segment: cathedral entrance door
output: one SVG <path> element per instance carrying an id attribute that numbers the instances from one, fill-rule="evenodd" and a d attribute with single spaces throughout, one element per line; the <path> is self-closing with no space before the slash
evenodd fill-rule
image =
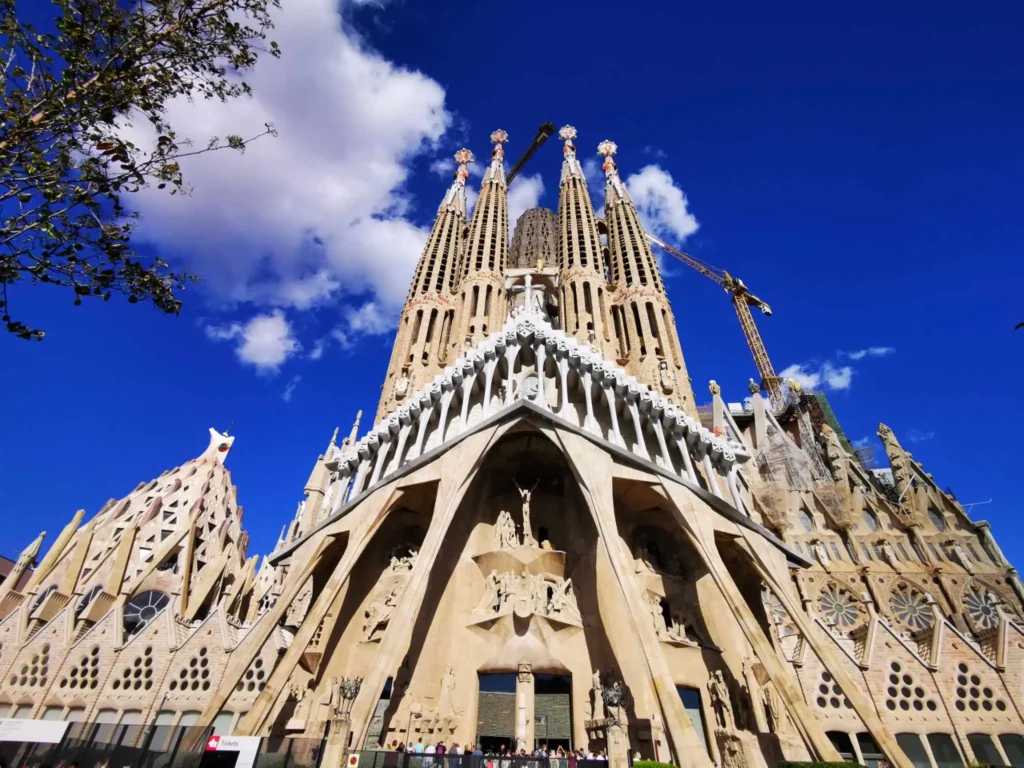
<path id="1" fill-rule="evenodd" d="M 477 741 L 485 753 L 499 753 L 503 747 L 511 750 L 515 749 L 516 685 L 516 674 L 480 674 L 477 717 Z"/>
<path id="2" fill-rule="evenodd" d="M 572 711 L 571 704 L 572 682 L 571 676 L 534 674 L 534 748 L 546 745 L 548 750 L 555 750 L 559 747 L 568 750 L 572 750 Z"/>

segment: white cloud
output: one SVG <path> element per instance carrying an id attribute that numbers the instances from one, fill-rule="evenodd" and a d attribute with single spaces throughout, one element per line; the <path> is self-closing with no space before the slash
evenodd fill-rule
<path id="1" fill-rule="evenodd" d="M 301 375 L 295 375 L 288 383 L 281 395 L 282 400 L 289 403 L 296 388 L 301 379 Z"/>
<path id="2" fill-rule="evenodd" d="M 678 243 L 698 230 L 699 225 L 696 219 L 688 210 L 687 197 L 681 188 L 677 186 L 669 173 L 656 165 L 647 165 L 639 173 L 630 175 L 625 181 L 627 188 L 645 227 L 653 234 L 667 238 Z"/>
<path id="3" fill-rule="evenodd" d="M 911 428 L 907 434 L 907 439 L 912 443 L 918 443 L 925 442 L 934 438 L 936 433 L 933 431 L 925 431 L 914 428 Z"/>
<path id="4" fill-rule="evenodd" d="M 446 179 L 450 179 L 455 169 L 454 159 L 441 157 L 433 161 L 429 167 L 432 172 Z"/>
<path id="5" fill-rule="evenodd" d="M 292 327 L 281 310 L 275 310 L 270 313 L 255 316 L 243 324 L 235 323 L 224 326 L 206 326 L 205 331 L 208 338 L 217 341 L 233 340 L 237 342 L 235 353 L 241 362 L 255 366 L 260 373 L 275 373 L 287 359 L 301 350 L 301 346 L 292 333 Z"/>
<path id="6" fill-rule="evenodd" d="M 316 340 L 313 347 L 308 356 L 310 360 L 318 360 L 322 358 L 326 347 L 326 338 L 321 338 Z"/>
<path id="7" fill-rule="evenodd" d="M 514 231 L 517 220 L 525 211 L 538 206 L 544 191 L 544 185 L 539 173 L 532 176 L 518 176 L 513 182 L 508 191 L 508 212 L 510 232 L 510 238 Z"/>
<path id="8" fill-rule="evenodd" d="M 667 157 L 667 153 L 661 149 L 657 147 L 650 145 L 646 145 L 643 149 L 644 154 L 653 155 L 655 158 L 662 159 Z"/>
<path id="9" fill-rule="evenodd" d="M 779 376 L 784 380 L 793 379 L 804 389 L 813 390 L 817 389 L 842 390 L 849 389 L 852 383 L 853 369 L 849 366 L 837 367 L 827 361 L 819 366 L 808 364 L 801 365 L 797 364 L 791 365 L 780 372 Z"/>
<path id="10" fill-rule="evenodd" d="M 343 313 L 343 323 L 331 331 L 331 335 L 343 349 L 349 349 L 353 347 L 359 338 L 367 336 L 377 336 L 390 334 L 396 326 L 398 311 L 385 311 L 373 301 L 369 301 L 357 308 L 346 307 Z"/>
<path id="11" fill-rule="evenodd" d="M 413 203 L 405 187 L 412 157 L 433 150 L 450 123 L 443 87 L 424 74 L 400 67 L 369 47 L 345 22 L 337 0 L 289 0 L 275 15 L 277 26 L 271 33 L 283 52 L 281 60 L 265 59 L 244 76 L 255 96 L 222 104 L 215 100 L 175 100 L 168 105 L 167 118 L 180 136 L 192 138 L 201 147 L 213 135 L 255 135 L 270 121 L 280 136 L 260 138 L 242 154 L 223 151 L 182 160 L 183 174 L 194 190 L 189 196 L 173 196 L 147 189 L 132 198 L 143 217 L 137 234 L 181 258 L 219 298 L 304 309 L 346 293 L 370 295 L 383 306 L 400 307 L 427 233 L 407 218 Z M 130 139 L 144 142 L 148 128 L 140 125 L 126 129 Z"/>
<path id="12" fill-rule="evenodd" d="M 802 365 L 798 365 L 794 364 L 782 370 L 778 375 L 784 380 L 794 380 L 804 389 L 817 389 L 821 381 L 820 373 L 809 369 Z"/>
<path id="13" fill-rule="evenodd" d="M 895 353 L 894 347 L 880 346 L 875 346 L 851 352 L 840 353 L 845 355 L 852 360 L 858 361 L 867 357 L 881 357 Z"/>

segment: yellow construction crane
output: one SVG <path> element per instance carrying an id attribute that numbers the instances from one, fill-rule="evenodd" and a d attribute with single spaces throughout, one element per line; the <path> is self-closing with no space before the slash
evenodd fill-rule
<path id="1" fill-rule="evenodd" d="M 767 392 L 773 408 L 781 408 L 784 402 L 784 397 L 781 380 L 775 372 L 749 307 L 754 306 L 769 317 L 773 312 L 768 304 L 750 292 L 741 280 L 732 276 L 728 272 L 709 265 L 688 254 L 668 245 L 652 235 L 647 234 L 648 240 L 659 246 L 677 259 L 714 281 L 730 294 L 734 307 L 761 378 L 761 387 Z"/>

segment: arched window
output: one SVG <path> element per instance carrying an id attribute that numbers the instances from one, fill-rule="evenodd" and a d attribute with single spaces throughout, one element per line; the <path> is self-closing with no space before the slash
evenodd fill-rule
<path id="1" fill-rule="evenodd" d="M 170 601 L 169 595 L 155 590 L 149 590 L 138 594 L 131 599 L 124 608 L 123 626 L 127 634 L 132 636 L 141 632 L 166 608 Z"/>
<path id="2" fill-rule="evenodd" d="M 798 512 L 798 519 L 801 525 L 806 532 L 810 532 L 814 530 L 815 526 L 812 518 L 808 511 L 804 509 L 800 509 Z"/>
<path id="3" fill-rule="evenodd" d="M 83 594 L 76 605 L 74 616 L 76 621 L 80 618 L 81 614 L 88 608 L 96 597 L 103 589 L 102 585 L 95 585 Z"/>
<path id="4" fill-rule="evenodd" d="M 939 532 L 946 530 L 946 523 L 944 517 L 938 510 L 931 506 L 928 511 L 928 519 Z"/>
<path id="5" fill-rule="evenodd" d="M 867 531 L 875 531 L 878 529 L 879 525 L 877 517 L 869 510 L 866 509 L 862 511 L 861 523 Z"/>

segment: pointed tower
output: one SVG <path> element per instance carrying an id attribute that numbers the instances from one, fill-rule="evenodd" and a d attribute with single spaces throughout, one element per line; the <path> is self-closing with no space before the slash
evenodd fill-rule
<path id="1" fill-rule="evenodd" d="M 560 277 L 560 322 L 563 330 L 578 341 L 606 353 L 611 353 L 614 349 L 606 314 L 606 290 L 607 284 L 601 243 L 596 221 L 583 170 L 578 160 L 573 140 L 577 137 L 576 129 L 568 125 L 560 129 L 559 136 L 564 142 L 558 210 L 559 228 L 558 232 L 557 255 Z"/>
<path id="2" fill-rule="evenodd" d="M 618 146 L 607 140 L 598 145 L 598 153 L 605 158 L 603 166 L 606 176 L 605 207 L 610 255 L 610 280 L 613 291 L 611 312 L 616 345 L 615 358 L 630 372 L 690 412 L 694 409 L 694 398 L 678 338 L 676 326 L 659 270 L 634 205 L 613 159 Z"/>
<path id="3" fill-rule="evenodd" d="M 401 403 L 406 396 L 437 375 L 447 363 L 451 332 L 456 310 L 453 294 L 457 287 L 459 256 L 464 236 L 467 205 L 465 185 L 468 174 L 467 166 L 473 159 L 472 153 L 465 148 L 454 155 L 458 165 L 453 181 L 439 207 L 435 221 L 417 268 L 402 315 L 378 410 L 377 420 Z"/>
<path id="4" fill-rule="evenodd" d="M 455 350 L 469 347 L 501 327 L 506 317 L 506 302 L 504 277 L 509 249 L 507 195 L 503 160 L 504 154 L 503 145 L 509 136 L 501 129 L 492 132 L 490 139 L 494 145 L 491 162 L 485 173 L 470 225 L 469 237 L 461 269 L 462 276 L 456 325 L 457 331 L 451 340 Z"/>

